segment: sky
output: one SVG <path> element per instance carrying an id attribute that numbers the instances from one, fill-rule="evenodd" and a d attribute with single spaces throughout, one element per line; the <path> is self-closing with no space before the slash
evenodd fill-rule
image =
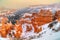
<path id="1" fill-rule="evenodd" d="M 60 1 L 60 0 L 0 0 L 0 7 L 13 8 L 22 8 L 27 7 L 31 5 L 37 5 L 44 4 L 48 4 L 59 3 Z"/>

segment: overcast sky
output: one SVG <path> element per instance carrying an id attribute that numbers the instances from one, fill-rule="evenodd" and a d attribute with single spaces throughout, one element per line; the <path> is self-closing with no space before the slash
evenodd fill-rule
<path id="1" fill-rule="evenodd" d="M 60 0 L 0 0 L 0 7 L 13 8 L 22 8 L 32 5 L 36 5 L 45 4 L 49 4 L 56 3 L 60 2 Z"/>

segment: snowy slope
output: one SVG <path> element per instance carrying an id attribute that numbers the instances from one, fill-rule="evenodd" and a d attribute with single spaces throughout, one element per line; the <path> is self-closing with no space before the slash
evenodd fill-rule
<path id="1" fill-rule="evenodd" d="M 42 26 L 44 30 L 43 31 L 39 33 L 34 35 L 34 32 L 30 32 L 25 34 L 26 35 L 22 34 L 25 35 L 23 37 L 27 38 L 22 40 L 59 40 L 60 40 L 60 31 L 57 32 L 53 31 L 51 30 L 53 29 L 49 29 L 48 26 L 49 22 L 48 24 L 42 25 Z M 0 40 L 11 40 L 8 38 L 0 38 Z M 33 36 L 33 38 L 31 38 L 33 39 L 29 38 L 29 36 Z"/>

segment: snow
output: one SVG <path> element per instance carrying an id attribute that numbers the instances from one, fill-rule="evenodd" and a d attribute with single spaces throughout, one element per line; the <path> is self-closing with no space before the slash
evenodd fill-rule
<path id="1" fill-rule="evenodd" d="M 0 40 L 11 40 L 8 38 L 0 38 Z"/>
<path id="2" fill-rule="evenodd" d="M 31 26 L 32 26 L 32 24 L 28 24 L 26 23 L 22 25 L 23 30 L 22 37 L 26 37 L 25 38 L 35 34 L 33 30 L 34 30 L 33 28 L 30 32 L 26 32 L 26 25 Z"/>
<path id="3" fill-rule="evenodd" d="M 25 31 L 23 31 L 22 36 L 23 37 L 28 38 L 30 36 L 35 36 L 33 35 L 38 36 L 40 37 L 38 37 L 30 40 L 60 40 L 60 31 L 56 32 L 52 31 L 53 30 L 48 28 L 49 23 L 48 23 L 44 25 L 42 25 L 43 29 L 43 31 L 37 34 L 36 35 L 33 31 L 33 30 L 29 32 L 25 33 L 27 32 L 25 32 L 26 30 L 26 27 L 24 26 L 29 25 L 33 26 L 30 24 L 26 24 L 26 23 L 22 25 L 24 29 L 22 30 L 25 30 Z M 0 40 L 11 40 L 8 38 L 1 38 L 0 36 Z M 56 26 L 59 27 L 57 25 L 59 25 L 59 22 L 58 22 Z M 42 34 L 40 36 L 38 34 Z M 26 40 L 27 40 L 27 39 L 26 38 Z M 24 27 L 25 27 L 25 28 L 24 28 Z"/>
<path id="4" fill-rule="evenodd" d="M 34 39 L 31 40 L 60 40 L 60 31 L 55 33 L 51 32 L 51 30 L 49 31 L 47 31 L 47 33 L 42 35 L 42 37 Z"/>
<path id="5" fill-rule="evenodd" d="M 32 16 L 33 15 L 29 13 L 25 13 L 22 17 L 28 16 Z"/>
<path id="6" fill-rule="evenodd" d="M 49 22 L 48 24 L 42 25 L 43 29 L 43 31 L 37 34 L 35 34 L 35 36 L 38 36 L 40 37 L 35 38 L 30 40 L 58 40 L 56 39 L 60 40 L 60 36 L 58 35 L 60 35 L 60 31 L 56 32 L 52 31 L 53 30 L 48 28 Z M 28 38 L 30 36 L 34 36 L 34 33 L 35 32 L 30 32 L 26 33 L 24 37 Z M 42 34 L 40 36 L 39 36 L 39 34 Z M 58 25 L 60 24 L 58 23 L 57 23 Z"/>
<path id="7" fill-rule="evenodd" d="M 59 28 L 60 24 L 60 22 L 58 22 L 56 25 L 53 25 L 56 27 L 52 27 L 57 30 Z"/>
<path id="8" fill-rule="evenodd" d="M 46 32 L 43 33 L 41 37 L 34 39 L 31 40 L 60 40 L 60 31 L 56 32 L 52 31 L 52 29 L 50 29 L 46 26 L 49 24 L 45 24 L 44 26 L 43 24 L 44 28 L 46 28 L 45 32 L 46 30 Z M 55 26 L 57 26 L 56 29 L 57 27 L 58 29 L 59 21 L 57 24 L 58 24 L 58 25 Z"/>

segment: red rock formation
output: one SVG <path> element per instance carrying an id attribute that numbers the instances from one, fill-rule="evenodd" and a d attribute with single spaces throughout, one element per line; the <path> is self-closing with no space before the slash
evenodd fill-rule
<path id="1" fill-rule="evenodd" d="M 58 10 L 57 12 L 56 10 L 55 16 L 60 22 L 60 10 Z"/>
<path id="2" fill-rule="evenodd" d="M 28 15 L 19 19 L 20 20 L 16 20 L 16 22 L 14 26 L 13 25 L 14 24 L 6 22 L 8 21 L 8 19 L 4 17 L 1 22 L 2 25 L 0 31 L 1 37 L 7 37 L 7 33 L 8 35 L 10 31 L 13 30 L 15 30 L 17 32 L 13 34 L 15 35 L 14 36 L 17 38 L 21 37 L 22 31 L 23 31 L 22 28 L 22 24 L 27 23 L 28 24 L 32 24 L 32 26 L 28 26 L 27 24 L 26 27 L 26 32 L 28 32 L 32 30 L 32 27 L 34 28 L 34 32 L 37 33 L 41 32 L 42 30 L 41 24 L 42 25 L 44 25 L 45 24 L 53 21 L 53 15 L 51 11 L 49 10 L 43 10 L 43 9 L 38 13 L 32 13 L 32 16 L 28 16 Z M 59 21 L 60 19 L 60 11 L 57 11 L 55 15 L 55 16 Z M 13 27 L 13 28 L 12 30 L 12 25 Z M 30 19 L 27 19 L 28 18 Z"/>

